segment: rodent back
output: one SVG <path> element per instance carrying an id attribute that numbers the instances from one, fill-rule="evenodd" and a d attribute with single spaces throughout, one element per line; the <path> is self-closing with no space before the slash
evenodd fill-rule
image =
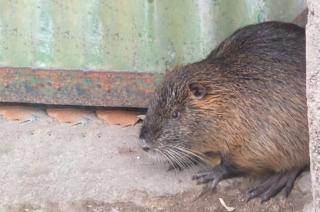
<path id="1" fill-rule="evenodd" d="M 239 166 L 256 171 L 260 169 L 280 170 L 289 169 L 295 166 L 302 167 L 308 163 L 308 144 L 305 87 L 305 40 L 304 29 L 291 24 L 270 22 L 246 27 L 238 31 L 225 41 L 207 58 L 206 62 L 214 64 L 218 62 L 224 63 L 223 76 L 234 82 L 228 84 L 228 88 L 233 90 L 236 97 L 232 99 L 236 116 L 225 128 L 235 132 L 234 138 L 228 138 L 229 158 Z"/>

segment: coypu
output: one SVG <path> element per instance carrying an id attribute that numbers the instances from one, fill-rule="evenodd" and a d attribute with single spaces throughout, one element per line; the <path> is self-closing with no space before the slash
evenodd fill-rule
<path id="1" fill-rule="evenodd" d="M 143 149 L 151 154 L 162 157 L 174 165 L 187 166 L 196 158 L 205 161 L 209 161 L 207 152 L 214 157 L 220 156 L 221 160 L 219 164 L 209 164 L 210 169 L 198 172 L 193 178 L 199 184 L 206 184 L 205 190 L 214 189 L 222 179 L 243 175 L 256 176 L 268 176 L 267 180 L 248 191 L 248 200 L 259 196 L 262 201 L 266 201 L 284 189 L 286 197 L 290 192 L 297 177 L 309 164 L 307 114 L 305 87 L 305 32 L 303 28 L 290 23 L 274 22 L 266 22 L 258 24 L 250 25 L 238 30 L 226 39 L 205 59 L 199 62 L 179 67 L 172 71 L 167 72 L 162 83 L 157 90 L 148 110 L 140 132 L 140 143 Z"/>

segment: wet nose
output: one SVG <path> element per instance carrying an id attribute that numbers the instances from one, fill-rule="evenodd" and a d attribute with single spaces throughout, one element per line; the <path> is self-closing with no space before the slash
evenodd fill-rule
<path id="1" fill-rule="evenodd" d="M 148 151 L 150 150 L 150 146 L 146 141 L 145 139 L 140 139 L 140 145 L 143 150 L 147 152 Z"/>

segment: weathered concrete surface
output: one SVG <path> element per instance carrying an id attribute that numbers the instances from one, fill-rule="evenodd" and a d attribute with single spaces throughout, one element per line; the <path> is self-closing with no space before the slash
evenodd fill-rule
<path id="1" fill-rule="evenodd" d="M 309 15 L 308 16 L 308 22 L 306 30 L 307 41 L 306 45 L 307 61 L 307 89 L 308 109 L 310 140 L 311 173 L 312 175 L 313 189 L 314 207 L 316 211 L 320 211 L 320 0 L 308 0 Z"/>
<path id="2" fill-rule="evenodd" d="M 93 114 L 86 116 L 86 120 L 81 120 L 80 125 L 66 124 L 61 124 L 48 117 L 43 110 L 39 110 L 31 121 L 22 123 L 6 121 L 0 117 L 0 212 L 93 212 L 126 211 L 130 212 L 143 211 L 170 211 L 174 212 L 187 211 L 226 211 L 218 199 L 223 199 L 228 206 L 235 207 L 239 212 L 262 211 L 274 212 L 283 211 L 308 211 L 310 207 L 311 194 L 310 189 L 311 185 L 310 176 L 307 172 L 298 180 L 291 195 L 287 199 L 280 195 L 266 203 L 261 204 L 259 199 L 253 200 L 248 203 L 245 202 L 247 188 L 252 186 L 254 181 L 241 178 L 221 182 L 216 192 L 201 198 L 195 201 L 201 189 L 191 181 L 192 170 L 186 170 L 182 172 L 166 172 L 167 166 L 157 165 L 137 146 L 137 139 L 140 125 L 124 128 L 113 126 L 108 126 L 98 119 Z"/>
<path id="3" fill-rule="evenodd" d="M 190 190 L 196 186 L 190 182 L 190 175 L 184 173 L 167 172 L 154 164 L 137 146 L 137 140 L 138 126 L 134 127 L 122 128 L 115 126 L 107 126 L 99 120 L 93 117 L 94 121 L 88 121 L 87 124 L 76 125 L 60 124 L 44 115 L 32 122 L 22 123 L 0 121 L 0 136 L 1 140 L 0 151 L 0 202 L 2 206 L 28 202 L 35 204 L 45 204 L 49 202 L 63 202 L 82 199 L 93 199 L 97 201 L 129 201 L 141 198 L 146 194 L 168 195 Z"/>

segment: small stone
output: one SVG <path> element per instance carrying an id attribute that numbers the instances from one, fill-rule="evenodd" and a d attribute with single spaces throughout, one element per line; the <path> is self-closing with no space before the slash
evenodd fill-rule
<path id="1" fill-rule="evenodd" d="M 297 184 L 299 189 L 304 193 L 308 193 L 311 192 L 311 186 L 312 188 L 311 181 L 311 177 L 310 172 L 306 172 L 305 174 L 304 172 L 300 179 L 297 180 Z"/>

